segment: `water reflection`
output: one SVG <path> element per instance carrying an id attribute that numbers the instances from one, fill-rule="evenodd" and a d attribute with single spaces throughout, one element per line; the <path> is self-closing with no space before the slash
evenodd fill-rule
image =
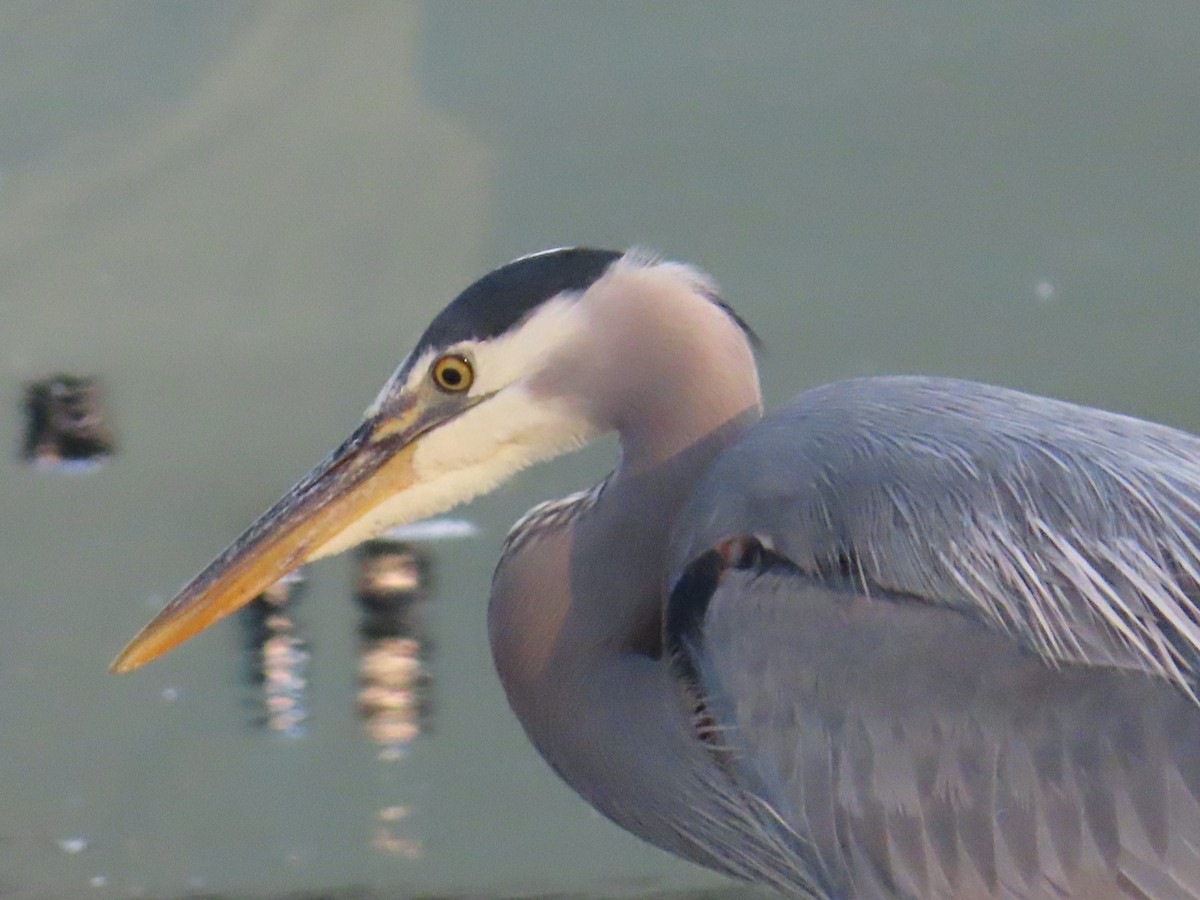
<path id="1" fill-rule="evenodd" d="M 433 558 L 428 550 L 390 535 L 364 544 L 358 552 L 358 574 L 355 596 L 362 615 L 359 623 L 357 708 L 367 737 L 377 747 L 376 758 L 384 766 L 406 758 L 416 738 L 429 733 L 433 721 L 432 678 L 429 668 L 430 642 L 425 611 L 429 599 Z M 411 804 L 396 801 L 378 809 L 370 846 L 381 853 L 411 859 L 423 857 L 424 841 L 412 833 L 416 830 Z"/>
<path id="2" fill-rule="evenodd" d="M 304 580 L 303 570 L 297 570 L 275 584 L 252 601 L 241 613 L 248 653 L 247 678 L 256 690 L 257 723 L 286 736 L 298 737 L 306 733 L 307 701 L 311 655 L 293 617 L 293 608 L 303 590 Z"/>
<path id="3" fill-rule="evenodd" d="M 354 598 L 361 612 L 358 628 L 356 708 L 366 737 L 375 747 L 378 764 L 385 766 L 407 757 L 416 738 L 429 733 L 433 719 L 432 678 L 429 668 L 430 646 L 425 611 L 430 595 L 432 555 L 426 548 L 391 535 L 365 543 L 358 552 Z M 252 601 L 240 614 L 247 653 L 245 678 L 254 691 L 255 725 L 294 739 L 308 734 L 311 653 L 294 610 L 307 585 L 303 568 L 282 579 Z M 378 852 L 412 860 L 422 858 L 425 842 L 415 834 L 412 804 L 388 796 L 386 804 L 375 810 L 368 844 Z"/>
<path id="4" fill-rule="evenodd" d="M 357 706 L 367 734 L 378 747 L 378 759 L 389 762 L 403 758 L 414 738 L 428 731 L 432 722 L 432 682 L 428 667 L 430 646 L 425 611 L 429 593 L 430 554 L 417 546 L 388 537 L 369 542 L 360 549 L 356 599 L 360 607 Z"/>
<path id="5" fill-rule="evenodd" d="M 387 536 L 364 544 L 358 555 L 358 576 L 354 596 L 360 610 L 356 703 L 367 736 L 378 748 L 377 758 L 388 763 L 404 757 L 415 738 L 429 731 L 432 720 L 432 680 L 428 666 L 430 645 L 424 609 L 429 597 L 431 554 L 416 545 Z M 277 582 L 247 605 L 241 614 L 247 652 L 246 679 L 255 691 L 256 723 L 286 736 L 299 737 L 306 733 L 311 654 L 293 612 L 305 586 L 305 578 L 302 568 Z"/>
<path id="6" fill-rule="evenodd" d="M 92 377 L 58 375 L 28 384 L 25 389 L 25 434 L 22 457 L 42 468 L 86 468 L 104 461 L 114 452 L 114 443 L 103 401 L 103 393 L 98 380 Z"/>

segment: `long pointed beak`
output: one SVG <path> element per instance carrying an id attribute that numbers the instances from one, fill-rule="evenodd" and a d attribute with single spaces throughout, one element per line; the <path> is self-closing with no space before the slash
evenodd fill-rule
<path id="1" fill-rule="evenodd" d="M 379 504 L 416 482 L 412 459 L 418 437 L 436 424 L 410 404 L 401 411 L 366 420 L 347 441 L 302 480 L 188 584 L 124 648 L 111 665 L 112 672 L 126 672 L 144 665 L 242 606 L 304 562 L 347 527 Z"/>

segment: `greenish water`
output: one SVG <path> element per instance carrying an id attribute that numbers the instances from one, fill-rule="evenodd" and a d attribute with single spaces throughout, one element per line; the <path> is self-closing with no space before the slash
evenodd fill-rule
<path id="1" fill-rule="evenodd" d="M 1200 8 L 1188 3 L 476 3 L 283 4 L 11 3 L 0 9 L 0 418 L 9 449 L 0 471 L 0 895 L 25 898 L 161 896 L 630 894 L 724 888 L 724 882 L 626 837 L 559 784 L 521 735 L 493 676 L 483 625 L 489 572 L 508 524 L 536 501 L 585 486 L 607 471 L 611 443 L 555 463 L 465 510 L 478 534 L 437 545 L 426 631 L 436 713 L 403 760 L 380 761 L 354 710 L 357 621 L 350 559 L 316 564 L 295 617 L 310 654 L 306 734 L 293 738 L 254 728 L 256 693 L 245 681 L 245 633 L 232 621 L 131 677 L 107 676 L 106 664 L 157 605 L 349 431 L 386 376 L 437 309 L 477 275 L 522 252 L 570 243 L 648 246 L 706 267 L 765 341 L 763 377 L 769 403 L 809 385 L 854 374 L 921 371 L 994 381 L 1200 429 L 1200 113 Z M 87 473 L 36 472 L 19 463 L 22 383 L 60 371 L 103 377 L 120 450 L 109 466 Z"/>

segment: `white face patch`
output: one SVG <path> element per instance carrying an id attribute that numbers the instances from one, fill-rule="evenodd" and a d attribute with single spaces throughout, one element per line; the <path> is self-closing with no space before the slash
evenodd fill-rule
<path id="1" fill-rule="evenodd" d="M 489 341 L 467 341 L 423 353 L 415 362 L 402 385 L 396 381 L 408 363 L 402 364 L 367 410 L 367 418 L 376 415 L 388 399 L 400 393 L 418 394 L 432 389 L 428 372 L 435 359 L 446 353 L 460 354 L 470 360 L 476 377 L 466 396 L 487 400 L 428 432 L 419 441 L 413 462 L 417 477 L 414 485 L 375 508 L 308 558 L 313 559 L 343 551 L 393 526 L 436 514 L 492 489 L 528 465 L 576 449 L 600 431 L 580 413 L 551 397 L 530 395 L 522 383 L 541 372 L 556 354 L 567 353 L 585 334 L 585 318 L 574 298 L 563 297 L 544 302 L 516 331 Z"/>
<path id="2" fill-rule="evenodd" d="M 575 298 L 560 297 L 545 302 L 516 330 L 487 342 L 470 342 L 450 348 L 448 352 L 461 352 L 471 357 L 475 372 L 475 381 L 467 395 L 478 396 L 496 393 L 543 370 L 553 355 L 567 353 L 586 337 L 586 319 Z"/>
<path id="3" fill-rule="evenodd" d="M 435 515 L 491 490 L 531 464 L 575 450 L 599 434 L 600 429 L 562 402 L 532 395 L 515 385 L 422 436 L 412 460 L 417 481 L 409 488 L 380 504 L 312 554 L 310 560 L 338 553 L 398 525 Z"/>
<path id="4" fill-rule="evenodd" d="M 715 287 L 703 274 L 686 266 L 634 255 L 620 259 L 581 296 L 564 294 L 541 303 L 515 330 L 488 340 L 473 339 L 426 351 L 399 367 L 366 413 L 370 417 L 378 414 L 391 398 L 406 395 L 426 399 L 437 390 L 430 381 L 430 367 L 441 354 L 458 354 L 469 360 L 476 378 L 462 399 L 480 402 L 425 433 L 418 441 L 413 457 L 415 484 L 378 505 L 309 557 L 315 558 L 342 551 L 393 526 L 434 515 L 491 490 L 527 466 L 576 449 L 604 431 L 584 407 L 554 393 L 558 385 L 566 392 L 590 390 L 589 383 L 560 384 L 557 364 L 566 361 L 561 371 L 579 370 L 576 361 L 583 362 L 584 379 L 596 354 L 597 328 L 592 316 L 635 313 L 649 294 L 673 285 L 679 293 L 715 295 Z"/>
<path id="5" fill-rule="evenodd" d="M 540 306 L 517 330 L 491 340 L 468 340 L 447 347 L 425 351 L 412 365 L 407 377 L 401 385 L 397 380 L 409 363 L 408 358 L 400 365 L 364 413 L 366 418 L 377 415 L 388 397 L 401 393 L 417 393 L 429 377 L 429 370 L 435 359 L 444 354 L 460 354 L 471 361 L 476 378 L 466 396 L 477 397 L 495 393 L 520 380 L 538 372 L 554 353 L 566 350 L 584 335 L 585 318 L 574 298 L 563 297 L 549 300 Z"/>

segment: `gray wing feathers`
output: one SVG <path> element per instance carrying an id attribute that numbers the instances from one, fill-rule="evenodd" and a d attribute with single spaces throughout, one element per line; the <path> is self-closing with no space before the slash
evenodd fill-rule
<path id="1" fill-rule="evenodd" d="M 731 569 L 714 592 L 690 653 L 739 784 L 770 803 L 807 847 L 831 898 L 1057 898 L 1178 900 L 1200 897 L 1200 716 L 1190 698 L 1157 677 L 1135 672 L 1068 664 L 1054 669 L 972 617 L 901 597 L 832 588 L 789 568 L 774 567 L 763 573 Z"/>
<path id="2" fill-rule="evenodd" d="M 1200 646 L 1200 438 L 1128 417 L 968 382 L 899 377 L 851 380 L 812 390 L 765 418 L 724 454 L 699 488 L 675 545 L 680 565 L 728 535 L 757 533 L 800 568 L 816 575 L 851 576 L 866 592 L 882 590 L 969 612 L 1055 663 L 1084 662 L 1149 672 L 1193 690 Z"/>

